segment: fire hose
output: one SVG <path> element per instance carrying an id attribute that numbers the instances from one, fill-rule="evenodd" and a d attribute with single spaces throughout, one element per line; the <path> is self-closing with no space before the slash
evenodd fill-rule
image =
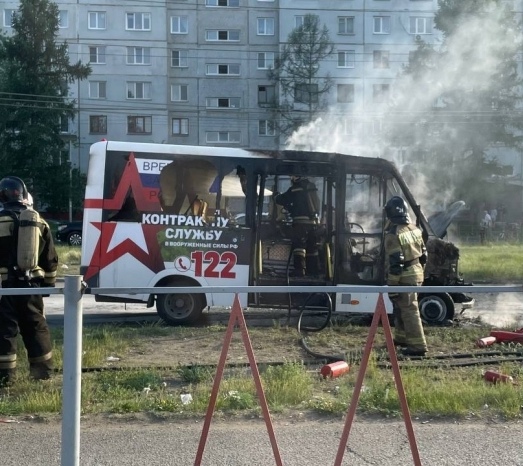
<path id="1" fill-rule="evenodd" d="M 342 361 L 356 363 L 361 359 L 362 350 L 350 351 L 344 354 L 326 354 L 312 350 L 307 343 L 307 333 L 314 333 L 322 331 L 330 324 L 332 317 L 332 300 L 329 294 L 316 292 L 309 295 L 301 306 L 297 326 L 297 330 L 300 336 L 300 345 L 308 354 L 327 363 Z M 501 351 L 475 352 L 441 354 L 430 356 L 410 356 L 404 359 L 401 355 L 397 356 L 403 363 L 418 364 L 423 363 L 424 366 L 436 367 L 443 366 L 462 367 L 489 364 L 497 364 L 505 362 L 512 362 L 523 361 L 523 349 Z M 499 342 L 523 344 L 523 328 L 515 332 L 501 331 L 492 331 L 491 335 L 496 336 Z M 313 307 L 308 304 L 319 295 L 324 295 L 328 298 L 326 307 Z M 390 365 L 388 354 L 384 355 L 382 350 L 377 356 L 377 367 L 386 367 Z M 304 319 L 313 320 L 317 325 L 304 325 Z"/>

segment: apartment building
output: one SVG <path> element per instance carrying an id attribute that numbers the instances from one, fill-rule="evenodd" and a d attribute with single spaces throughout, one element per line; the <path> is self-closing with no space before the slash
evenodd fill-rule
<path id="1" fill-rule="evenodd" d="M 56 0 L 60 13 L 60 37 L 68 41 L 71 61 L 79 60 L 92 65 L 92 73 L 88 79 L 72 86 L 69 93 L 77 100 L 78 116 L 67 129 L 79 142 L 71 150 L 71 162 L 86 172 L 89 146 L 102 139 L 199 145 L 218 145 L 259 148 L 276 148 L 286 144 L 275 130 L 267 104 L 278 91 L 268 80 L 267 73 L 293 28 L 300 25 L 306 14 L 317 14 L 328 29 L 336 50 L 322 65 L 322 72 L 333 77 L 334 85 L 328 96 L 329 112 L 336 116 L 346 135 L 379 133 L 383 120 L 382 103 L 393 93 L 394 83 L 415 46 L 416 36 L 432 44 L 440 39 L 433 27 L 433 16 L 438 7 L 438 0 L 215 0 L 133 1 L 100 0 L 96 2 Z M 4 1 L 3 6 L 3 30 L 9 33 L 12 14 L 18 7 L 18 1 Z"/>

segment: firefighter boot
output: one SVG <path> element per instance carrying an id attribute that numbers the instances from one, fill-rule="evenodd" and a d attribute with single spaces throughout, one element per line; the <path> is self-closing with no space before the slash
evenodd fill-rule
<path id="1" fill-rule="evenodd" d="M 318 277 L 320 274 L 320 263 L 318 251 L 313 252 L 315 253 L 308 254 L 307 252 L 306 259 L 306 269 L 307 275 L 314 277 Z"/>
<path id="2" fill-rule="evenodd" d="M 304 277 L 305 275 L 306 260 L 305 259 L 305 250 L 298 248 L 294 250 L 293 254 L 294 262 L 293 260 L 294 269 L 290 276 L 297 277 Z"/>
<path id="3" fill-rule="evenodd" d="M 12 384 L 14 379 L 15 371 L 14 369 L 0 369 L 0 388 L 2 388 L 8 386 Z"/>
<path id="4" fill-rule="evenodd" d="M 45 380 L 50 379 L 53 371 L 51 361 L 38 362 L 30 363 L 30 377 L 35 380 Z"/>

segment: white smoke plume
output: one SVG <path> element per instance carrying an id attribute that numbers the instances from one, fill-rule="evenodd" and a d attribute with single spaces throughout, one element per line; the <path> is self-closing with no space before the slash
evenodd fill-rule
<path id="1" fill-rule="evenodd" d="M 440 39 L 440 44 L 433 46 L 443 52 L 438 63 L 424 75 L 414 81 L 410 75 L 399 75 L 392 85 L 393 91 L 391 97 L 395 109 L 402 109 L 391 114 L 391 107 L 385 103 L 380 107 L 370 103 L 361 108 L 354 108 L 348 115 L 339 115 L 339 108 L 298 129 L 288 140 L 287 148 L 344 153 L 354 155 L 380 157 L 394 161 L 401 172 L 406 168 L 400 147 L 391 147 L 391 143 L 370 131 L 375 119 L 382 119 L 390 135 L 406 124 L 412 124 L 413 146 L 423 147 L 426 131 L 423 118 L 426 113 L 434 110 L 445 96 L 456 92 L 463 96 L 475 91 L 489 88 L 505 57 L 517 51 L 521 42 L 520 31 L 500 27 L 504 17 L 503 9 L 493 3 L 488 15 L 465 19 L 448 40 Z M 429 190 L 431 183 L 422 173 L 409 173 L 409 185 L 420 203 L 430 210 L 435 211 L 457 200 L 451 190 L 446 193 L 438 193 L 438 200 L 434 199 L 434 193 Z M 465 115 L 463 125 L 445 128 L 446 134 L 456 140 L 465 135 L 467 129 Z M 343 122 L 347 117 L 353 121 L 352 132 L 346 132 Z M 454 167 L 445 162 L 442 166 L 441 176 L 446 176 L 445 168 L 450 174 Z"/>

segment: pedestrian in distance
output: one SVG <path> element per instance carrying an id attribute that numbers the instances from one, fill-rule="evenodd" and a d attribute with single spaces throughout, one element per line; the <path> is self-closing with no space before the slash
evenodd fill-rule
<path id="1" fill-rule="evenodd" d="M 490 234 L 492 226 L 492 218 L 486 209 L 483 214 L 483 217 L 480 223 L 480 240 L 481 244 L 485 244 L 485 242 L 490 240 Z"/>
<path id="2" fill-rule="evenodd" d="M 320 272 L 320 267 L 318 246 L 319 210 L 319 200 L 316 185 L 307 178 L 299 175 L 293 175 L 291 178 L 291 186 L 286 192 L 281 194 L 277 193 L 274 198 L 275 203 L 284 207 L 289 213 L 292 219 L 292 246 L 294 271 L 293 275 L 297 277 L 312 276 L 318 276 Z"/>
<path id="3" fill-rule="evenodd" d="M 386 282 L 390 286 L 421 286 L 424 279 L 424 266 L 427 261 L 427 253 L 421 230 L 411 222 L 405 201 L 400 196 L 394 196 L 385 204 L 385 212 L 388 220 L 385 227 L 385 237 L 384 242 Z M 398 293 L 396 292 L 387 294 L 393 305 L 394 329 L 394 341 L 397 346 L 401 346 L 403 355 L 408 356 L 424 356 L 428 350 L 418 306 L 417 293 L 413 292 Z"/>
<path id="4" fill-rule="evenodd" d="M 23 181 L 16 176 L 9 176 L 0 180 L 0 201 L 3 205 L 0 215 L 0 272 L 2 288 L 28 288 L 55 287 L 58 258 L 49 226 L 31 206 L 32 200 Z M 39 294 L 18 296 L 2 294 L 0 301 L 0 386 L 11 384 L 14 379 L 17 363 L 17 335 L 21 335 L 27 352 L 30 377 L 36 380 L 48 379 L 52 374 L 52 346 L 49 328 L 44 315 L 43 295 Z"/>

